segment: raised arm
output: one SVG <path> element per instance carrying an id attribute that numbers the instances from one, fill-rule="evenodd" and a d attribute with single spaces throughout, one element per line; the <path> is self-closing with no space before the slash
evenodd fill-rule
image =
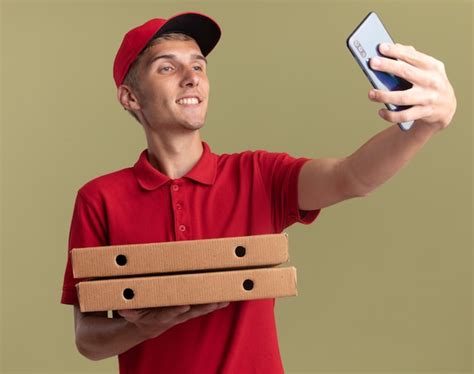
<path id="1" fill-rule="evenodd" d="M 344 158 L 322 159 L 314 159 L 306 162 L 300 173 L 298 184 L 299 208 L 305 210 L 323 208 L 352 197 L 365 196 L 388 180 L 409 162 L 413 157 L 433 135 L 449 125 L 456 110 L 456 100 L 453 89 L 448 79 L 443 65 L 440 61 L 417 51 L 413 47 L 396 44 L 387 49 L 381 48 L 383 54 L 400 60 L 380 57 L 378 63 L 371 61 L 372 68 L 399 76 L 413 83 L 413 87 L 405 91 L 390 91 L 370 90 L 369 97 L 372 101 L 401 105 L 409 105 L 413 107 L 399 112 L 391 112 L 386 109 L 379 110 L 379 114 L 384 120 L 394 123 L 416 120 L 410 131 L 402 131 L 394 124 L 373 137 L 350 156 Z"/>

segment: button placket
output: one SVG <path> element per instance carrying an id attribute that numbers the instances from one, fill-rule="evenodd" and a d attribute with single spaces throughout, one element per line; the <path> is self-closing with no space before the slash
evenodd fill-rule
<path id="1" fill-rule="evenodd" d="M 183 189 L 181 183 L 173 182 L 170 186 L 172 204 L 172 208 L 174 213 L 175 221 L 174 219 L 176 236 L 186 239 L 189 234 L 189 230 L 187 224 L 186 226 L 186 221 L 183 208 Z"/>

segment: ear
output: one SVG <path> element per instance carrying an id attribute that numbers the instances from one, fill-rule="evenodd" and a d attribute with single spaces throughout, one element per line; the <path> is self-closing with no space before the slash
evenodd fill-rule
<path id="1" fill-rule="evenodd" d="M 140 110 L 141 108 L 140 104 L 139 103 L 138 98 L 133 92 L 129 86 L 127 85 L 121 84 L 117 89 L 117 98 L 120 103 L 124 109 L 129 110 Z"/>

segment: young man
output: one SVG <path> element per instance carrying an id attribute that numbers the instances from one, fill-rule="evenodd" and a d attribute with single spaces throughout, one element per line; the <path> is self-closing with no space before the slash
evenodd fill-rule
<path id="1" fill-rule="evenodd" d="M 200 137 L 199 129 L 204 125 L 209 99 L 206 57 L 220 39 L 220 28 L 211 18 L 199 13 L 182 13 L 167 20 L 154 19 L 126 33 L 114 63 L 114 75 L 119 103 L 142 124 L 148 143 L 135 165 L 94 179 L 80 188 L 77 195 L 70 231 L 69 248 L 212 238 L 277 233 L 296 222 L 308 224 L 315 220 L 321 209 L 349 198 L 365 196 L 392 176 L 409 161 L 430 137 L 449 125 L 456 109 L 456 99 L 441 62 L 404 45 L 392 45 L 382 53 L 400 60 L 384 58 L 372 62 L 373 68 L 400 76 L 414 83 L 413 89 L 401 92 L 384 92 L 371 90 L 369 96 L 373 101 L 414 106 L 403 112 L 381 111 L 381 117 L 392 123 L 416 120 L 411 130 L 405 133 L 393 125 L 376 135 L 350 156 L 338 159 L 293 158 L 287 154 L 258 151 L 216 155 Z M 112 320 L 105 313 L 80 313 L 75 287 L 79 280 L 72 277 L 70 259 L 68 255 L 61 303 L 74 305 L 76 344 L 81 354 L 93 360 L 119 355 L 120 373 L 283 373 L 274 318 L 274 299 L 215 304 L 119 311 Z"/>

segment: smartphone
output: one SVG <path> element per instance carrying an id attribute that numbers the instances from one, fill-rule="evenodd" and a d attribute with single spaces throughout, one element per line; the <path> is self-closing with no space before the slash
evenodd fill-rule
<path id="1" fill-rule="evenodd" d="M 395 44 L 376 13 L 370 12 L 349 36 L 346 41 L 348 48 L 374 88 L 382 90 L 398 91 L 411 88 L 412 84 L 404 79 L 388 73 L 374 70 L 369 66 L 369 60 L 376 56 L 390 57 L 382 55 L 378 49 L 379 43 L 385 42 Z M 388 109 L 392 111 L 399 111 L 407 109 L 411 107 L 391 104 L 385 104 Z M 410 129 L 414 121 L 398 123 L 398 126 L 405 131 Z"/>

